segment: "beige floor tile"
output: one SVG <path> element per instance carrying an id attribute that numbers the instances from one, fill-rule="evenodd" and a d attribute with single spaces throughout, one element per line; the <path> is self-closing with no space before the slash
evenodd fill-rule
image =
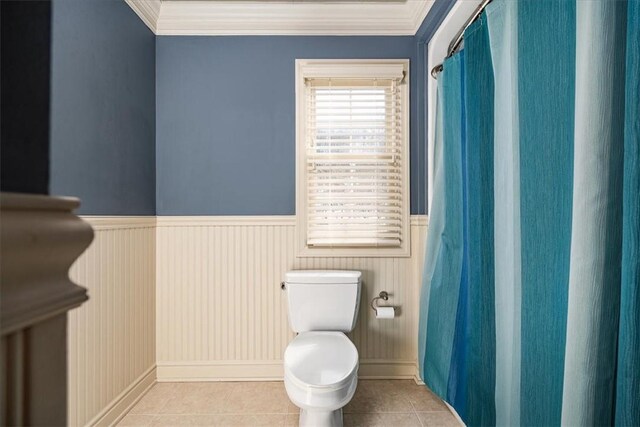
<path id="1" fill-rule="evenodd" d="M 276 426 L 280 427 L 284 424 L 286 416 L 285 414 L 266 414 L 244 415 L 226 415 L 222 414 L 215 417 L 215 426 L 242 427 L 265 426 Z"/>
<path id="2" fill-rule="evenodd" d="M 215 414 L 224 412 L 225 400 L 232 392 L 236 387 L 237 383 L 223 382 L 202 382 L 200 383 L 180 383 L 174 396 L 169 399 L 156 413 L 161 414 Z"/>
<path id="3" fill-rule="evenodd" d="M 439 397 L 432 392 L 424 385 L 419 385 L 412 381 L 399 383 L 400 391 L 411 403 L 415 411 L 421 412 L 436 411 L 448 411 L 446 406 Z"/>
<path id="4" fill-rule="evenodd" d="M 378 380 L 363 380 L 358 383 L 355 395 L 351 401 L 344 409 L 344 413 L 370 413 L 393 412 L 412 412 L 413 408 L 410 401 L 407 396 L 403 391 L 402 384 L 396 381 Z"/>
<path id="5" fill-rule="evenodd" d="M 181 383 L 158 383 L 153 386 L 131 410 L 129 414 L 155 414 L 164 407 L 169 400 L 177 395 Z"/>
<path id="6" fill-rule="evenodd" d="M 421 424 L 415 413 L 394 413 L 344 414 L 344 427 L 384 427 L 388 426 L 393 427 L 420 427 Z"/>
<path id="7" fill-rule="evenodd" d="M 153 415 L 128 414 L 118 423 L 118 426 L 133 426 L 144 427 L 151 426 L 154 419 Z"/>
<path id="8" fill-rule="evenodd" d="M 301 410 L 294 404 L 293 404 L 287 396 L 287 408 L 286 412 L 289 414 L 299 414 L 299 410 Z M 286 392 L 285 390 L 285 394 L 286 396 Z"/>
<path id="9" fill-rule="evenodd" d="M 284 425 L 286 414 L 253 414 L 249 415 L 235 414 L 210 414 L 208 415 L 160 415 L 155 417 L 153 426 L 167 427 L 174 426 L 202 426 L 225 427 L 257 427 L 261 426 L 268 427 L 280 427 Z"/>
<path id="10" fill-rule="evenodd" d="M 153 422 L 151 426 L 167 427 L 178 426 L 204 426 L 213 425 L 211 420 L 209 420 L 207 415 L 175 415 L 159 415 L 155 417 Z"/>
<path id="11" fill-rule="evenodd" d="M 120 425 L 160 426 L 187 425 L 227 425 L 231 426 L 276 425 L 298 426 L 299 409 L 289 400 L 282 382 L 196 382 L 190 383 L 158 383 L 150 390 L 121 422 Z M 457 425 L 456 421 L 440 400 L 424 386 L 420 386 L 409 380 L 360 380 L 355 396 L 345 409 L 345 425 L 362 425 L 366 426 L 391 425 L 395 427 L 418 425 L 420 419 L 424 425 Z M 415 412 L 420 412 L 419 419 Z"/>
<path id="12" fill-rule="evenodd" d="M 287 414 L 285 420 L 284 426 L 287 427 L 298 427 L 299 425 L 299 414 Z"/>
<path id="13" fill-rule="evenodd" d="M 448 411 L 441 411 L 439 412 L 417 412 L 418 417 L 424 427 L 433 427 L 437 426 L 452 427 L 458 427 L 461 425 L 453 415 Z"/>
<path id="14" fill-rule="evenodd" d="M 234 414 L 255 414 L 262 413 L 285 414 L 289 411 L 289 400 L 282 382 L 253 382 L 251 383 L 238 383 L 224 401 L 222 412 Z"/>

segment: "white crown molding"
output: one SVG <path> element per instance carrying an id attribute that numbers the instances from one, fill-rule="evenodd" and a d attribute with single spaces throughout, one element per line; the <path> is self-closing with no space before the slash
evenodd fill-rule
<path id="1" fill-rule="evenodd" d="M 330 35 L 338 36 L 355 35 L 377 35 L 414 36 L 435 0 L 370 1 L 269 1 L 251 0 L 247 1 L 159 0 L 125 0 L 155 34 L 160 35 Z"/>
<path id="2" fill-rule="evenodd" d="M 160 14 L 162 0 L 125 0 L 125 1 L 149 28 L 154 34 L 157 34 L 157 24 Z"/>
<path id="3" fill-rule="evenodd" d="M 413 31 L 412 35 L 415 35 L 426 18 L 428 13 L 435 1 L 436 0 L 429 0 L 425 1 L 420 1 L 416 2 L 415 18 L 413 24 Z"/>

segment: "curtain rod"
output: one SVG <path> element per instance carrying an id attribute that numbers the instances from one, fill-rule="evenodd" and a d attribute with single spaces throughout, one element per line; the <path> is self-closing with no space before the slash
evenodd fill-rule
<path id="1" fill-rule="evenodd" d="M 445 59 L 451 57 L 457 50 L 461 44 L 464 38 L 464 32 L 472 23 L 476 21 L 485 8 L 492 0 L 483 0 L 470 17 L 465 23 L 463 27 L 457 32 L 454 38 L 449 45 Z M 431 76 L 435 79 L 437 79 L 437 74 L 443 70 L 443 64 L 441 63 L 432 68 L 431 72 Z"/>

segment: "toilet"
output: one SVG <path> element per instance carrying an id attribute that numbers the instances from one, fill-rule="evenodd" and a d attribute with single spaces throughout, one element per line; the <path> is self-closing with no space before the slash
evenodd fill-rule
<path id="1" fill-rule="evenodd" d="M 342 409 L 352 398 L 357 387 L 358 353 L 356 347 L 344 333 L 353 330 L 356 322 L 360 299 L 361 279 L 361 271 L 325 270 L 298 270 L 286 273 L 284 287 L 287 294 L 288 310 L 290 326 L 297 335 L 288 345 L 284 354 L 284 383 L 289 398 L 300 410 L 299 425 L 305 427 L 339 427 L 343 425 Z"/>

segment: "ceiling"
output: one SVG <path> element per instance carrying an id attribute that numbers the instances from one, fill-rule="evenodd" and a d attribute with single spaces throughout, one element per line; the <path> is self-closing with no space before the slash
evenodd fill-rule
<path id="1" fill-rule="evenodd" d="M 257 0 L 124 0 L 156 35 L 414 35 L 426 16 L 434 0 Z"/>

